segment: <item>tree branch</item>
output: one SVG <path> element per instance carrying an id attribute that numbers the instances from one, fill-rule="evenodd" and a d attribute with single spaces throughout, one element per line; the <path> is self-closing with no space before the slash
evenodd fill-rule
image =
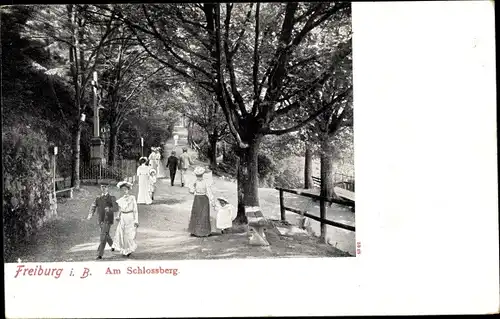
<path id="1" fill-rule="evenodd" d="M 230 128 L 233 135 L 237 141 L 240 148 L 247 148 L 249 145 L 243 142 L 236 126 L 237 121 L 232 110 L 234 108 L 227 104 L 232 103 L 227 96 L 223 78 L 221 58 L 221 49 L 220 45 L 221 41 L 220 26 L 220 7 L 215 5 L 215 21 L 216 25 L 214 25 L 213 9 L 214 5 L 205 3 L 204 6 L 204 11 L 206 16 L 208 28 L 210 32 L 215 33 L 215 50 L 213 53 L 216 63 L 217 80 L 216 87 L 217 97 Z"/>
<path id="2" fill-rule="evenodd" d="M 307 86 L 294 92 L 293 94 L 289 94 L 288 99 L 294 96 L 306 96 L 312 92 L 313 90 L 322 85 L 327 81 L 334 76 L 334 71 L 337 66 L 339 60 L 340 61 L 350 54 L 352 50 L 352 47 L 350 41 L 347 41 L 339 46 L 335 52 L 332 57 L 332 61 L 329 68 L 326 69 L 321 75 L 316 78 Z M 298 106 L 297 103 L 293 103 L 289 106 L 275 111 L 276 115 L 282 115 L 292 110 Z"/>
<path id="3" fill-rule="evenodd" d="M 335 14 L 343 9 L 350 8 L 351 5 L 350 2 L 336 2 L 332 8 L 323 13 L 323 14 L 318 20 L 314 21 L 315 18 L 320 15 L 320 13 L 311 15 L 310 19 L 306 23 L 304 27 L 295 38 L 292 43 L 295 46 L 299 45 L 307 33 L 308 33 L 313 29 L 321 24 Z M 318 7 L 322 6 L 321 3 Z"/>
<path id="4" fill-rule="evenodd" d="M 252 114 L 256 114 L 258 107 L 260 99 L 259 94 L 258 80 L 259 62 L 259 31 L 260 33 L 259 27 L 260 3 L 257 3 L 255 18 L 255 36 L 254 49 L 254 53 L 253 60 L 254 58 L 253 73 L 254 99 L 252 110 Z"/>
<path id="5" fill-rule="evenodd" d="M 244 35 L 246 31 L 246 26 L 249 20 L 250 20 L 251 14 L 253 7 L 253 3 L 250 3 L 250 7 L 249 11 L 248 11 L 242 28 L 233 48 L 230 52 L 230 55 L 233 56 L 238 50 Z M 232 4 L 231 7 L 232 9 Z"/>
<path id="6" fill-rule="evenodd" d="M 281 135 L 295 131 L 301 128 L 309 123 L 315 119 L 329 108 L 335 103 L 344 98 L 352 91 L 352 87 L 350 87 L 333 99 L 330 103 L 325 103 L 320 109 L 314 112 L 307 118 L 303 121 L 296 125 L 289 128 L 285 129 L 278 130 L 266 129 L 261 132 L 264 134 Z"/>
<path id="7" fill-rule="evenodd" d="M 211 74 L 203 69 L 192 63 L 184 59 L 174 51 L 170 45 L 167 42 L 162 35 L 160 35 L 154 24 L 151 20 L 144 4 L 142 6 L 144 14 L 146 18 L 148 25 L 152 28 L 156 38 L 160 40 L 163 44 L 165 48 L 169 52 L 181 63 L 190 67 L 205 75 L 208 79 L 212 78 Z"/>
<path id="8" fill-rule="evenodd" d="M 226 56 L 226 66 L 229 72 L 230 77 L 230 81 L 231 91 L 239 107 L 242 114 L 247 114 L 243 98 L 237 88 L 235 72 L 232 58 L 233 54 L 229 52 L 229 38 L 230 14 L 230 10 L 229 13 L 226 17 L 225 22 L 225 28 L 226 32 L 225 35 L 224 48 Z M 228 8 L 230 6 L 227 4 Z"/>

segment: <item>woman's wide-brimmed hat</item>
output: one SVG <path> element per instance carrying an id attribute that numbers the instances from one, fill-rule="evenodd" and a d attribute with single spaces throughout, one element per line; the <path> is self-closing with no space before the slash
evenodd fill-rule
<path id="1" fill-rule="evenodd" d="M 223 201 L 227 203 L 229 203 L 229 202 L 226 198 L 222 197 L 218 197 L 217 200 L 219 201 Z"/>
<path id="2" fill-rule="evenodd" d="M 139 161 L 143 160 L 145 161 L 149 160 L 145 157 L 141 157 L 140 156 Z"/>
<path id="3" fill-rule="evenodd" d="M 151 150 L 155 150 L 155 146 L 154 148 L 152 145 Z"/>
<path id="4" fill-rule="evenodd" d="M 205 173 L 205 169 L 203 167 L 199 166 L 194 169 L 194 174 L 198 176 L 201 175 L 203 175 Z"/>
<path id="5" fill-rule="evenodd" d="M 129 182 L 125 181 L 122 181 L 118 183 L 117 186 L 119 188 L 124 187 L 124 186 L 130 189 L 133 187 L 133 184 Z"/>
<path id="6" fill-rule="evenodd" d="M 150 169 L 149 171 L 150 175 L 151 173 L 155 173 L 156 174 L 157 173 L 155 169 Z"/>

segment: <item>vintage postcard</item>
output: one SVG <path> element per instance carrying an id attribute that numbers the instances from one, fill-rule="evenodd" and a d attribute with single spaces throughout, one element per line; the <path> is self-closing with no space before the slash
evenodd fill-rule
<path id="1" fill-rule="evenodd" d="M 492 2 L 441 2 L 356 3 L 340 2 L 130 3 L 1 6 L 2 77 L 2 141 L 5 298 L 6 318 L 205 317 L 495 313 L 499 307 L 496 131 L 494 7 Z"/>

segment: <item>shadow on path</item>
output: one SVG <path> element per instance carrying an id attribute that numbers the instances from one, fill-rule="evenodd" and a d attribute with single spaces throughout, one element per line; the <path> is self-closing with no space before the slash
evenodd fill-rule
<path id="1" fill-rule="evenodd" d="M 160 200 L 154 200 L 152 204 L 150 205 L 172 205 L 179 204 L 185 202 L 185 200 L 173 199 L 162 199 Z"/>

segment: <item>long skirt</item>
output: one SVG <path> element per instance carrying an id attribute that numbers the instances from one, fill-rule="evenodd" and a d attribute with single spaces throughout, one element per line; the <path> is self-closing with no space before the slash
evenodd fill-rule
<path id="1" fill-rule="evenodd" d="M 137 249 L 137 245 L 135 240 L 136 234 L 136 228 L 134 225 L 134 219 L 132 213 L 125 214 L 121 214 L 121 217 L 116 229 L 113 243 L 112 248 L 114 248 L 122 254 L 125 255 L 132 253 Z"/>
<path id="2" fill-rule="evenodd" d="M 160 160 L 159 163 L 157 172 L 157 176 L 158 178 L 162 178 L 166 177 L 166 170 L 164 164 L 162 160 Z"/>
<path id="3" fill-rule="evenodd" d="M 208 197 L 205 195 L 195 195 L 193 203 L 189 225 L 188 230 L 191 234 L 200 237 L 204 237 L 210 235 L 211 231 L 210 214 L 210 203 Z"/>
<path id="4" fill-rule="evenodd" d="M 152 202 L 149 192 L 150 184 L 149 180 L 149 176 L 144 174 L 140 174 L 139 177 L 137 203 L 140 204 L 151 204 Z"/>

